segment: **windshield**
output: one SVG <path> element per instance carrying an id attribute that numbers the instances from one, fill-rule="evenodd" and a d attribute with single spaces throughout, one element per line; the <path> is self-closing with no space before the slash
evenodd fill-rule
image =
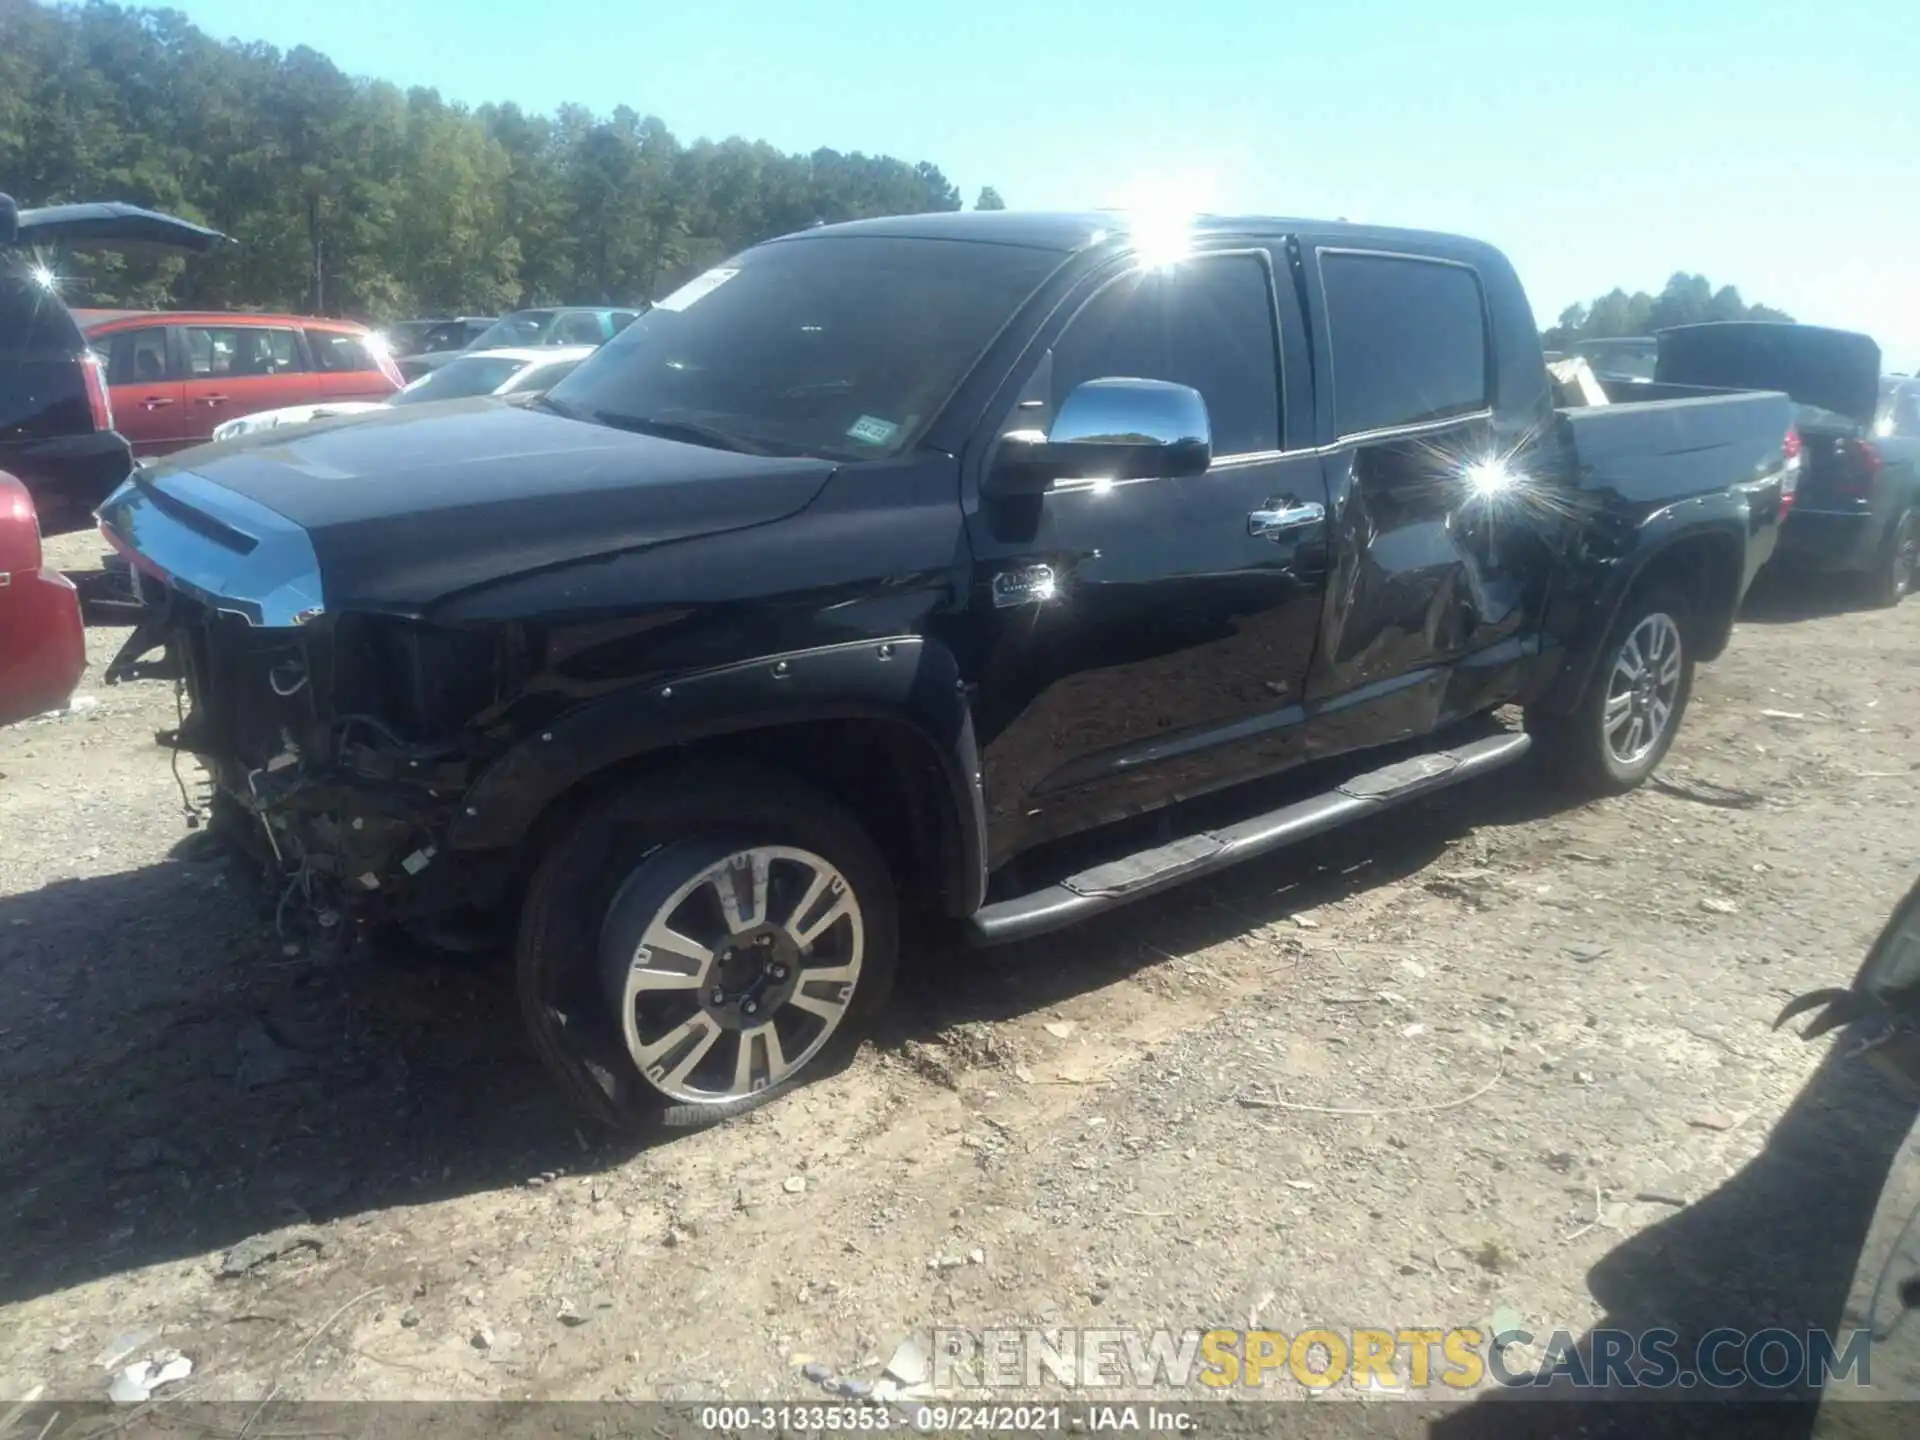
<path id="1" fill-rule="evenodd" d="M 527 362 L 504 357 L 475 355 L 457 358 L 413 382 L 391 399 L 390 405 L 403 405 L 490 394 L 514 376 Z"/>
<path id="2" fill-rule="evenodd" d="M 541 344 L 555 317 L 554 312 L 549 310 L 525 310 L 504 316 L 482 331 L 466 348 L 479 350 Z"/>
<path id="3" fill-rule="evenodd" d="M 892 237 L 839 236 L 781 241 L 756 248 L 700 276 L 635 320 L 550 393 L 552 408 L 597 422 L 762 453 L 874 459 L 899 453 L 912 443 L 1008 318 L 1062 260 L 1055 252 L 1002 245 Z"/>

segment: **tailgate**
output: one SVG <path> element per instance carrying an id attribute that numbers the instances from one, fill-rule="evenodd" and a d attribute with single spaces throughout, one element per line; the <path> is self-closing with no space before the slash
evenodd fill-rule
<path id="1" fill-rule="evenodd" d="M 1572 409 L 1560 412 L 1571 434 L 1580 469 L 1582 489 L 1610 491 L 1620 499 L 1655 507 L 1695 496 L 1761 485 L 1778 485 L 1786 460 L 1783 442 L 1792 419 L 1793 405 L 1783 394 L 1739 393 L 1703 395 Z"/>

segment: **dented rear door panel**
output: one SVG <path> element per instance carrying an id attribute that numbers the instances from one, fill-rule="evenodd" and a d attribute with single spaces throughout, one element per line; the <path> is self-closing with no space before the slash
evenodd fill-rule
<path id="1" fill-rule="evenodd" d="M 1505 698 L 1521 684 L 1567 517 L 1568 463 L 1554 436 L 1538 378 L 1507 374 L 1494 347 L 1495 311 L 1512 279 L 1443 255 L 1346 250 L 1305 241 L 1300 272 L 1315 328 L 1317 406 L 1323 428 L 1331 571 L 1315 661 L 1308 682 L 1311 755 L 1322 755 L 1409 738 Z M 1502 479 L 1507 488 L 1484 494 L 1475 477 Z"/>

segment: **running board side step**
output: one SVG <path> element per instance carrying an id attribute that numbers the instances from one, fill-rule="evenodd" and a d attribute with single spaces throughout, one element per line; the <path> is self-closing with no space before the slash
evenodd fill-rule
<path id="1" fill-rule="evenodd" d="M 983 907 L 966 921 L 973 943 L 984 945 L 1006 944 L 1068 925 L 1208 873 L 1378 813 L 1398 803 L 1497 769 L 1522 758 L 1532 742 L 1526 733 L 1514 732 L 1490 736 L 1451 748 L 1419 755 L 1350 778 L 1330 791 L 1226 827 L 1198 833 L 1082 871 L 1054 885 Z"/>

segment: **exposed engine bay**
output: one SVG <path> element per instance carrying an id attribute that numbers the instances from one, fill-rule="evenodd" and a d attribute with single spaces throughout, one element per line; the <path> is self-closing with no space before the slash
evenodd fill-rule
<path id="1" fill-rule="evenodd" d="M 279 891 L 275 917 L 283 930 L 342 938 L 377 923 L 419 924 L 485 908 L 499 894 L 498 877 L 485 862 L 449 863 L 443 838 L 474 775 L 526 728 L 506 713 L 527 671 L 523 633 L 515 626 L 468 632 L 380 616 L 348 615 L 299 629 L 262 629 L 149 578 L 143 581 L 145 617 L 108 669 L 107 681 L 171 679 L 180 699 L 181 724 L 156 736 L 159 744 L 203 763 L 212 785 L 210 828 L 220 841 L 247 852 Z M 182 786 L 192 825 L 199 809 Z"/>

